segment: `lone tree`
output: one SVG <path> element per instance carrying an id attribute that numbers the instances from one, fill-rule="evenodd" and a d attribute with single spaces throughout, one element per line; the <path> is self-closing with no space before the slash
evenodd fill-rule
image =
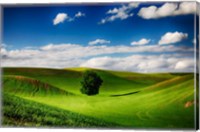
<path id="1" fill-rule="evenodd" d="M 101 85 L 103 81 L 100 77 L 101 76 L 96 75 L 98 74 L 93 71 L 89 71 L 89 70 L 85 72 L 84 72 L 83 76 L 83 80 L 81 82 L 81 86 L 82 84 L 81 90 L 80 88 L 81 93 L 89 95 L 95 95 L 99 93 L 99 88 Z"/>

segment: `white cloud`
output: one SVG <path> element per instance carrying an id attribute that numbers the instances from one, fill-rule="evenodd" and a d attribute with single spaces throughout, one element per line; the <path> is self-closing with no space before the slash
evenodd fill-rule
<path id="1" fill-rule="evenodd" d="M 132 56 L 124 57 L 107 57 L 109 56 L 101 57 L 96 57 L 92 58 L 87 61 L 82 63 L 80 66 L 87 67 L 104 69 L 113 70 L 121 70 L 128 71 L 147 72 L 192 72 L 193 70 L 194 63 L 193 62 L 193 58 L 191 57 L 183 57 L 172 55 L 130 55 Z"/>
<path id="2" fill-rule="evenodd" d="M 79 12 L 75 14 L 75 18 L 76 16 L 77 18 L 85 16 L 85 14 L 79 11 Z"/>
<path id="3" fill-rule="evenodd" d="M 68 14 L 64 13 L 58 13 L 54 19 L 53 22 L 54 25 L 56 25 L 60 23 L 63 23 L 66 19 L 70 19 L 69 18 Z"/>
<path id="4" fill-rule="evenodd" d="M 93 41 L 91 41 L 87 44 L 91 45 L 102 44 L 109 44 L 110 42 L 110 41 L 102 39 L 97 39 Z"/>
<path id="5" fill-rule="evenodd" d="M 56 51 L 69 50 L 69 49 L 79 47 L 79 45 L 77 44 L 73 44 L 67 43 L 69 44 L 50 44 L 40 47 L 41 50 L 48 51 L 53 50 L 51 51 Z"/>
<path id="6" fill-rule="evenodd" d="M 179 70 L 186 69 L 190 67 L 190 68 L 194 68 L 194 59 L 187 59 L 185 60 L 181 60 L 176 63 L 175 68 L 175 69 Z"/>
<path id="7" fill-rule="evenodd" d="M 197 13 L 196 12 L 196 2 L 183 2 L 179 4 L 175 3 L 166 3 L 164 4 L 160 7 L 153 6 L 145 7 L 141 8 L 139 12 L 138 11 L 138 16 L 139 16 L 145 19 L 155 19 L 164 17 L 180 15 L 193 14 Z"/>
<path id="8" fill-rule="evenodd" d="M 80 66 L 86 67 L 101 68 L 105 68 L 108 67 L 106 68 L 111 67 L 114 63 L 115 61 L 116 60 L 110 57 L 105 56 L 105 57 L 94 58 L 90 59 L 87 61 L 81 64 Z"/>
<path id="9" fill-rule="evenodd" d="M 168 32 L 162 36 L 158 43 L 161 45 L 164 44 L 170 44 L 179 42 L 187 38 L 188 36 L 188 34 L 186 33 L 179 32 L 175 31 L 177 32 Z"/>
<path id="10" fill-rule="evenodd" d="M 62 23 L 67 20 L 69 22 L 73 21 L 77 18 L 79 18 L 85 16 L 85 14 L 79 11 L 80 12 L 78 12 L 73 16 L 75 17 L 71 17 L 66 13 L 58 13 L 56 17 L 54 18 L 53 23 L 55 25 Z"/>
<path id="11" fill-rule="evenodd" d="M 193 53 L 194 49 L 187 47 L 176 47 L 173 45 L 160 46 L 160 45 L 135 46 L 129 46 L 121 45 L 116 46 L 96 45 L 84 46 L 77 44 L 49 44 L 43 46 L 36 49 L 29 49 L 25 48 L 16 50 L 8 50 L 5 48 L 1 48 L 1 64 L 2 66 L 35 67 L 41 67 L 62 68 L 69 67 L 88 66 L 97 68 L 101 68 L 117 70 L 125 70 L 143 72 L 163 71 L 188 71 L 192 69 L 188 66 L 181 69 L 175 69 L 175 66 L 178 61 L 183 61 L 189 58 L 193 58 Z M 125 55 L 125 57 L 121 56 L 122 57 L 110 57 L 116 54 L 120 54 Z M 142 55 L 142 53 L 148 54 L 146 53 L 158 53 L 155 55 Z M 166 52 L 174 55 L 159 55 Z M 126 56 L 128 52 L 129 56 Z"/>
<path id="12" fill-rule="evenodd" d="M 111 22 L 117 20 L 117 19 L 124 20 L 128 18 L 133 16 L 133 12 L 132 14 L 131 12 L 133 9 L 138 7 L 139 5 L 139 3 L 129 3 L 131 4 L 121 6 L 121 7 L 108 10 L 106 14 L 109 15 L 111 15 L 107 17 L 102 19 L 99 23 L 100 24 L 105 24 L 107 22 Z"/>
<path id="13" fill-rule="evenodd" d="M 196 2 L 183 2 L 179 5 L 179 9 L 177 9 L 174 13 L 174 15 L 180 15 L 191 14 L 195 14 L 196 12 L 196 5 L 197 7 Z"/>
<path id="14" fill-rule="evenodd" d="M 141 40 L 137 41 L 135 41 L 131 42 L 131 45 L 143 45 L 147 44 L 152 40 L 143 38 Z"/>

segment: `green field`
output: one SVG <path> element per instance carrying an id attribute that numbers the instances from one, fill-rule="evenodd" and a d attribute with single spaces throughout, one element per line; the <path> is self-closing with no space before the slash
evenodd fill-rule
<path id="1" fill-rule="evenodd" d="M 90 68 L 76 68 L 56 69 L 34 68 L 3 68 L 3 75 L 2 79 L 3 85 L 3 126 L 16 126 L 39 127 L 64 127 L 115 128 L 142 128 L 165 129 L 194 129 L 195 125 L 194 116 L 195 118 L 194 107 L 195 102 L 194 99 L 194 74 L 190 73 L 156 73 L 146 74 L 95 69 L 90 69 L 94 71 L 103 79 L 103 83 L 101 87 L 98 95 L 92 96 L 83 95 L 80 91 L 81 86 L 80 82 L 84 71 Z"/>

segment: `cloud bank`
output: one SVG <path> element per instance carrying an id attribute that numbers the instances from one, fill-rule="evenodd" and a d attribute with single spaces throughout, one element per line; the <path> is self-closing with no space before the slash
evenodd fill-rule
<path id="1" fill-rule="evenodd" d="M 75 67 L 84 66 L 96 68 L 100 68 L 114 70 L 120 70 L 140 72 L 189 72 L 193 71 L 193 49 L 188 47 L 176 47 L 172 45 L 161 46 L 159 45 L 135 46 L 109 46 L 103 45 L 95 46 L 97 45 L 84 46 L 77 44 L 49 44 L 36 48 L 38 49 L 25 49 L 8 50 L 3 47 L 1 48 L 2 66 L 19 67 L 43 67 L 58 68 Z"/>
<path id="2" fill-rule="evenodd" d="M 122 58 L 118 57 L 114 58 L 110 57 L 101 57 L 93 58 L 81 64 L 81 66 L 85 67 L 89 67 L 105 69 L 109 69 L 116 70 L 120 69 L 126 71 L 149 72 L 165 72 L 169 71 L 174 72 L 179 72 L 185 70 L 192 72 L 194 67 L 194 62 L 192 58 L 187 57 L 183 58 L 178 58 L 181 56 L 171 55 L 151 55 L 147 56 L 143 55 L 133 55 L 131 56 L 130 56 Z"/>

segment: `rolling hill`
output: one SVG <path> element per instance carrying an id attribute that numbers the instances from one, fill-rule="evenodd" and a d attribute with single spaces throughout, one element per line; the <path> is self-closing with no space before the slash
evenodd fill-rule
<path id="1" fill-rule="evenodd" d="M 40 105 L 46 107 L 51 107 L 61 111 L 71 112 L 75 114 L 81 115 L 86 119 L 96 120 L 96 124 L 92 124 L 91 122 L 87 122 L 83 127 L 113 127 L 134 128 L 173 129 L 171 128 L 177 129 L 184 128 L 193 129 L 195 124 L 194 119 L 195 114 L 194 111 L 194 104 L 196 103 L 194 99 L 194 75 L 191 73 L 157 73 L 145 74 L 129 72 L 114 71 L 97 69 L 83 68 L 50 69 L 43 68 L 3 68 L 3 89 L 5 96 L 4 100 L 10 103 L 17 104 L 17 101 L 8 101 L 12 98 L 17 98 L 24 101 Z M 103 80 L 103 84 L 100 90 L 100 94 L 95 96 L 87 96 L 80 93 L 80 81 L 85 70 L 94 70 Z M 11 109 L 6 105 L 6 110 L 4 111 L 4 115 L 8 121 L 4 121 L 4 125 L 15 125 L 24 126 L 26 123 L 16 124 L 15 114 L 21 115 L 15 111 L 13 116 L 6 116 Z M 39 123 L 39 125 L 32 122 L 29 126 L 46 126 L 43 124 Z M 80 127 L 74 120 L 71 126 Z M 48 116 L 53 120 L 59 120 L 56 118 L 52 118 L 53 115 Z M 19 111 L 25 111 L 21 113 L 26 113 L 28 109 L 19 110 Z M 41 118 L 39 114 L 35 114 L 37 118 Z M 51 126 L 59 126 L 52 122 Z M 32 105 L 28 105 L 27 108 L 32 108 Z M 60 126 L 65 127 L 65 124 Z M 25 106 L 18 106 L 23 108 Z M 76 121 L 80 123 L 82 121 Z"/>

